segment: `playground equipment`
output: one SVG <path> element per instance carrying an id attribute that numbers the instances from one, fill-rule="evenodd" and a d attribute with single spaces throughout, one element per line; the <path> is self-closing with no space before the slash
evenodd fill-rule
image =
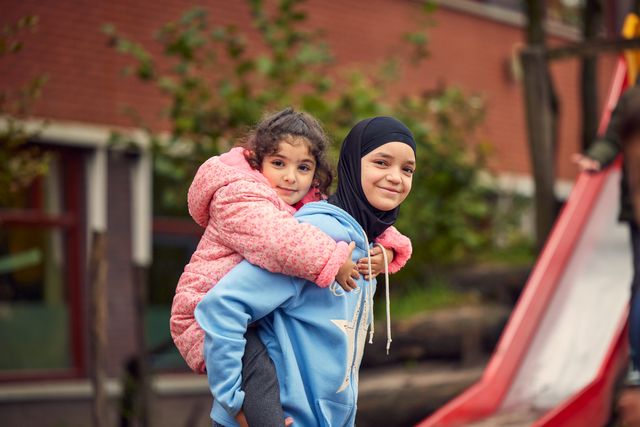
<path id="1" fill-rule="evenodd" d="M 628 348 L 626 324 L 632 269 L 627 225 L 617 223 L 621 162 L 619 158 L 610 168 L 599 174 L 581 174 L 541 253 L 492 357 L 480 381 L 417 426 L 422 427 L 486 426 L 585 427 L 606 425 L 611 413 L 614 386 L 626 369 Z M 618 62 L 600 125 L 600 134 L 606 129 L 612 111 L 626 85 L 634 81 L 638 70 L 638 53 L 627 53 Z M 623 33 L 627 37 L 637 36 L 640 20 L 634 15 L 627 19 Z"/>

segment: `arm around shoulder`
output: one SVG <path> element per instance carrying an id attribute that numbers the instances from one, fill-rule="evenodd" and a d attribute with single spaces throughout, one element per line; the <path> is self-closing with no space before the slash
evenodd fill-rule
<path id="1" fill-rule="evenodd" d="M 232 248 L 252 263 L 271 271 L 302 278 L 314 282 L 321 286 L 328 286 L 332 281 L 339 268 L 346 259 L 346 247 L 338 246 L 335 240 L 313 225 L 300 223 L 287 211 L 278 206 L 279 202 L 272 190 L 260 183 L 241 183 L 235 186 L 231 185 L 219 192 L 213 201 L 219 233 L 224 244 Z"/>
<path id="2" fill-rule="evenodd" d="M 376 239 L 376 243 L 379 243 L 388 249 L 392 249 L 394 252 L 394 259 L 389 265 L 389 273 L 396 273 L 406 265 L 407 261 L 411 258 L 412 252 L 412 245 L 410 239 L 399 232 L 394 226 L 387 228 L 387 230 Z"/>

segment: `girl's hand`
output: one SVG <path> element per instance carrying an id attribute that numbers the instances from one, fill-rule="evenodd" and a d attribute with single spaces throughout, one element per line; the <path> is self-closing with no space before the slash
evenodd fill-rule
<path id="1" fill-rule="evenodd" d="M 577 165 L 581 172 L 599 172 L 601 169 L 601 164 L 597 161 L 586 156 L 578 153 L 577 153 L 572 156 L 572 161 Z"/>
<path id="2" fill-rule="evenodd" d="M 241 427 L 249 427 L 245 416 L 242 410 L 239 411 L 235 418 L 238 423 L 240 426 Z"/>
<path id="3" fill-rule="evenodd" d="M 371 259 L 372 277 L 374 278 L 385 270 L 384 261 L 382 250 L 379 246 L 375 246 L 374 248 L 370 250 Z M 366 280 L 369 280 L 368 273 L 369 272 L 367 258 L 363 258 L 358 261 L 357 266 L 359 272 L 364 275 Z M 394 255 L 393 250 L 385 248 L 387 255 L 387 259 L 389 264 L 393 261 Z"/>
<path id="4" fill-rule="evenodd" d="M 352 290 L 357 288 L 357 285 L 354 279 L 358 279 L 360 277 L 356 268 L 356 264 L 352 261 L 351 257 L 355 246 L 355 242 L 351 242 L 349 245 L 349 254 L 345 263 L 341 266 L 335 279 L 346 292 L 350 292 Z"/>
<path id="5" fill-rule="evenodd" d="M 249 427 L 245 416 L 242 410 L 235 416 L 236 420 L 241 427 Z M 286 417 L 284 421 L 284 425 L 285 427 L 289 427 L 293 425 L 294 421 L 292 417 Z"/>

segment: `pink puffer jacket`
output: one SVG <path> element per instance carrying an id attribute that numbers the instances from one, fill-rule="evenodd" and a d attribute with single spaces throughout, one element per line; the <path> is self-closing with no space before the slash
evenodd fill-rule
<path id="1" fill-rule="evenodd" d="M 171 311 L 170 328 L 174 342 L 190 368 L 197 372 L 205 372 L 203 353 L 204 334 L 194 318 L 195 307 L 209 290 L 228 272 L 243 259 L 270 271 L 303 278 L 325 287 L 333 283 L 336 274 L 348 255 L 348 243 L 335 241 L 314 226 L 299 223 L 292 215 L 296 210 L 281 200 L 263 175 L 250 167 L 243 154 L 243 148 L 234 148 L 227 153 L 207 160 L 199 169 L 189 190 L 188 197 L 189 212 L 195 221 L 205 229 L 202 238 L 179 280 Z M 393 262 L 389 266 L 389 272 L 398 271 L 411 256 L 411 241 L 391 227 L 376 241 L 395 251 Z M 313 188 L 302 202 L 319 200 Z"/>

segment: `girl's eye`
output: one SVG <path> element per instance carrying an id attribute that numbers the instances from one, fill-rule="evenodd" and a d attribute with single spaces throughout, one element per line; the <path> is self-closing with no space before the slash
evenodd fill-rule
<path id="1" fill-rule="evenodd" d="M 284 166 L 284 162 L 280 160 L 273 160 L 271 163 L 273 166 L 280 167 Z"/>
<path id="2" fill-rule="evenodd" d="M 304 164 L 299 166 L 299 170 L 304 171 L 302 172 L 307 172 L 311 171 L 311 167 L 308 165 Z"/>
<path id="3" fill-rule="evenodd" d="M 386 166 L 387 164 L 387 162 L 383 160 L 374 160 L 374 163 L 377 165 L 382 166 Z"/>
<path id="4" fill-rule="evenodd" d="M 409 167 L 407 167 L 403 169 L 405 172 L 411 175 L 413 175 L 415 172 L 415 170 Z"/>

